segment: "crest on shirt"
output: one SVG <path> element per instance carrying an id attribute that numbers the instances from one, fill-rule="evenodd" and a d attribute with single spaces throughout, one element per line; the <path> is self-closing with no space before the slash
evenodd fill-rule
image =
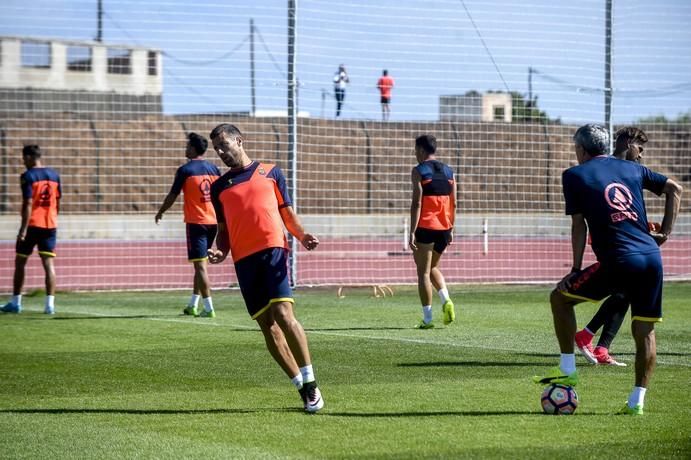
<path id="1" fill-rule="evenodd" d="M 625 185 L 614 182 L 607 186 L 604 193 L 607 204 L 615 211 L 611 215 L 611 219 L 614 223 L 629 219 L 633 221 L 637 221 L 638 217 L 637 213 L 631 210 L 633 199 L 631 191 Z"/>
<path id="2" fill-rule="evenodd" d="M 265 175 L 266 173 L 263 167 L 259 166 L 261 167 L 258 167 L 258 170 L 257 170 L 260 175 Z"/>

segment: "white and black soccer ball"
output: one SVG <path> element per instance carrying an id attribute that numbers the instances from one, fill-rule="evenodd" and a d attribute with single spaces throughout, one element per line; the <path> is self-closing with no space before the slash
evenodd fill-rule
<path id="1" fill-rule="evenodd" d="M 541 397 L 541 405 L 545 414 L 556 415 L 569 415 L 574 413 L 578 405 L 578 395 L 573 387 L 561 384 L 552 384 L 544 388 Z"/>

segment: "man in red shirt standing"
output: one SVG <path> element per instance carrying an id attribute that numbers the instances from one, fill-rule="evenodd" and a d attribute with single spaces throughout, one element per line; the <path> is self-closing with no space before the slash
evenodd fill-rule
<path id="1" fill-rule="evenodd" d="M 394 86 L 394 81 L 392 77 L 388 76 L 388 72 L 385 68 L 382 73 L 382 75 L 379 79 L 377 85 L 381 95 L 380 100 L 382 108 L 382 120 L 387 121 L 390 116 L 390 109 L 391 91 Z"/>

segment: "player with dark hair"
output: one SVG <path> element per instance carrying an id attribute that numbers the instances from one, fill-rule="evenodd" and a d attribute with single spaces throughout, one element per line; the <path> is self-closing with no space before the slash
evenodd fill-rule
<path id="1" fill-rule="evenodd" d="M 443 274 L 439 268 L 440 259 L 446 247 L 452 243 L 456 208 L 456 184 L 453 171 L 450 167 L 436 159 L 436 138 L 431 135 L 420 135 L 415 142 L 415 155 L 419 164 L 412 169 L 411 176 L 413 190 L 410 212 L 410 227 L 409 246 L 413 253 L 417 271 L 418 289 L 424 317 L 417 327 L 421 329 L 434 328 L 432 309 L 432 285 L 436 289 L 442 302 L 443 322 L 446 326 L 455 320 L 455 312 L 454 305 L 450 298 Z"/>
<path id="2" fill-rule="evenodd" d="M 283 226 L 309 250 L 315 249 L 319 243 L 318 239 L 304 230 L 297 215 L 293 210 L 284 175 L 278 166 L 252 161 L 244 150 L 244 137 L 238 128 L 230 124 L 221 124 L 214 128 L 210 135 L 215 150 L 223 162 L 231 168 L 213 184 L 211 194 L 219 225 L 216 250 L 209 250 L 210 263 L 221 263 L 231 252 L 238 281 L 248 312 L 260 327 L 270 354 L 288 376 L 300 393 L 305 411 L 312 413 L 320 410 L 324 403 L 314 375 L 306 334 L 293 312 L 293 299 L 289 281 L 287 258 L 288 245 Z"/>
<path id="3" fill-rule="evenodd" d="M 629 301 L 623 294 L 617 293 L 607 298 L 584 329 L 577 332 L 575 336 L 575 342 L 582 355 L 592 364 L 597 364 L 621 366 L 627 365 L 616 360 L 609 354 L 609 349 L 625 318 L 629 305 Z M 648 140 L 647 135 L 640 129 L 636 127 L 625 127 L 615 132 L 615 150 L 613 154 L 616 158 L 637 162 L 641 161 L 643 146 Z M 596 347 L 591 346 L 593 337 L 602 326 L 603 329 Z"/>
<path id="4" fill-rule="evenodd" d="M 54 266 L 55 250 L 57 231 L 57 218 L 59 211 L 59 203 L 62 193 L 59 174 L 55 170 L 43 166 L 41 161 L 42 151 L 38 145 L 27 145 L 23 147 L 22 156 L 24 164 L 27 170 L 22 174 L 20 179 L 23 199 L 21 210 L 21 222 L 17 237 L 16 247 L 15 268 L 13 283 L 13 295 L 11 301 L 4 305 L 0 310 L 7 313 L 20 313 L 22 309 L 22 292 L 25 276 L 25 267 L 29 257 L 33 253 L 34 246 L 38 246 L 38 250 L 45 273 L 45 283 L 46 293 L 44 313 L 51 315 L 55 313 L 55 300 L 56 278 Z"/>
<path id="5" fill-rule="evenodd" d="M 160 222 L 164 213 L 173 205 L 182 191 L 184 195 L 184 220 L 186 224 L 186 232 L 188 259 L 194 266 L 193 294 L 187 306 L 183 310 L 183 314 L 187 315 L 213 318 L 215 316 L 207 270 L 208 249 L 212 247 L 217 231 L 216 218 L 214 208 L 211 202 L 210 192 L 212 183 L 221 175 L 219 169 L 213 164 L 203 159 L 208 146 L 208 141 L 201 135 L 194 133 L 189 133 L 185 153 L 188 162 L 177 170 L 173 184 L 155 217 L 156 225 Z M 204 308 L 202 312 L 198 312 L 197 307 L 201 296 Z"/>
<path id="6" fill-rule="evenodd" d="M 585 125 L 577 130 L 574 139 L 576 156 L 579 164 L 564 171 L 562 178 L 567 215 L 572 217 L 571 237 L 573 253 L 572 271 L 561 280 L 551 294 L 550 300 L 555 331 L 561 352 L 560 366 L 550 370 L 546 376 L 533 377 L 533 381 L 540 384 L 560 383 L 575 386 L 578 382 L 574 352 L 574 338 L 576 331 L 575 305 L 586 300 L 599 300 L 613 293 L 622 293 L 630 300 L 632 313 L 632 333 L 636 344 L 635 385 L 621 414 L 643 414 L 644 397 L 655 367 L 656 347 L 654 324 L 662 319 L 662 298 L 663 270 L 659 246 L 667 240 L 678 214 L 682 189 L 677 183 L 632 161 L 623 161 L 608 155 L 609 141 L 607 130 L 597 125 Z M 659 233 L 649 231 L 643 192 L 644 188 L 658 195 L 665 194 L 665 212 Z M 592 237 L 592 247 L 599 262 L 581 270 L 588 229 Z"/>

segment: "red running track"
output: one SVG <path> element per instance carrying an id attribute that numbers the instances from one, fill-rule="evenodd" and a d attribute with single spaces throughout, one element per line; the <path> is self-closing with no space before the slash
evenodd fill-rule
<path id="1" fill-rule="evenodd" d="M 59 289 L 68 290 L 127 289 L 167 289 L 192 287 L 192 267 L 187 261 L 184 241 L 157 242 L 153 241 L 58 241 L 56 263 Z M 490 240 L 488 255 L 482 255 L 482 239 L 462 238 L 447 249 L 440 266 L 449 283 L 513 283 L 556 282 L 571 268 L 571 242 L 565 238 L 497 238 Z M 316 251 L 308 252 L 301 249 L 298 253 L 298 285 L 397 284 L 412 284 L 417 281 L 411 253 L 403 250 L 401 240 L 375 240 L 371 239 L 331 240 L 325 239 Z M 691 238 L 675 238 L 662 247 L 666 278 L 691 278 Z M 0 242 L 0 279 L 0 291 L 11 291 L 13 271 L 14 245 L 11 241 Z M 216 288 L 225 287 L 235 282 L 234 268 L 228 259 L 223 264 L 209 268 L 212 286 Z M 38 256 L 34 254 L 28 262 L 25 289 L 43 288 L 43 273 Z M 594 261 L 592 254 L 587 253 L 586 264 Z"/>

